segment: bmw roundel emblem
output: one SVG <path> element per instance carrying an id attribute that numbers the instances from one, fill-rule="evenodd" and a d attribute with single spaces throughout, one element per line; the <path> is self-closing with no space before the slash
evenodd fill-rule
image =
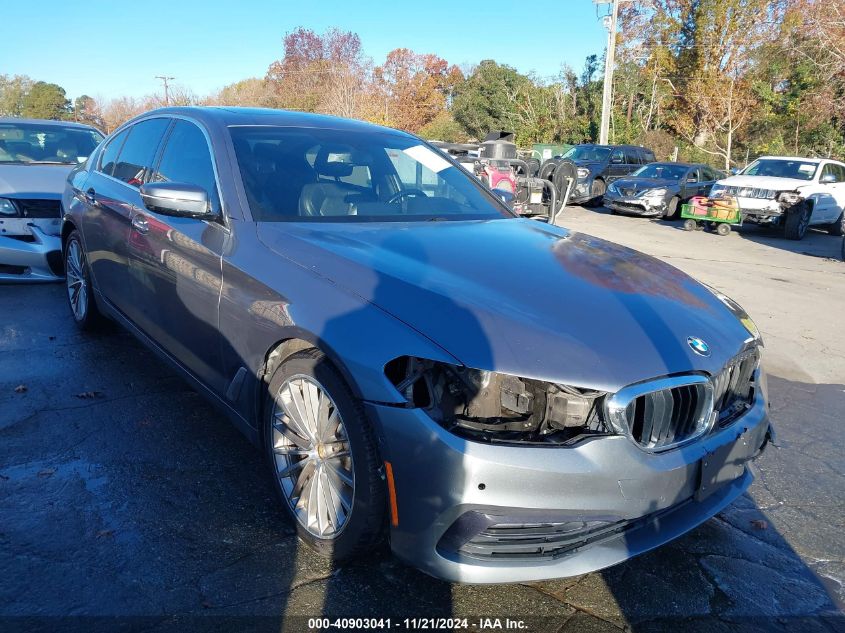
<path id="1" fill-rule="evenodd" d="M 697 337 L 691 336 L 687 338 L 687 342 L 691 349 L 697 354 L 705 357 L 710 356 L 710 348 L 708 344 L 703 340 Z"/>

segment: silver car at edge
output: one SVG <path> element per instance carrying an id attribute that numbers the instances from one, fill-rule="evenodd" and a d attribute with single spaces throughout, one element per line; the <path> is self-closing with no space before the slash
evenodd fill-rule
<path id="1" fill-rule="evenodd" d="M 339 561 L 367 552 L 386 539 L 395 555 L 436 577 L 471 583 L 511 582 L 569 576 L 606 567 L 665 543 L 708 519 L 743 493 L 754 478 L 748 466 L 770 439 L 765 378 L 760 362 L 762 343 L 753 322 L 736 303 L 659 260 L 590 236 L 516 216 L 449 158 L 413 135 L 360 122 L 301 113 L 231 108 L 170 108 L 147 113 L 118 128 L 67 181 L 62 234 L 71 315 L 82 328 L 95 329 L 105 315 L 124 325 L 220 407 L 263 453 L 278 494 L 305 544 Z"/>
<path id="2" fill-rule="evenodd" d="M 0 282 L 25 282 L 58 281 L 63 278 L 60 235 L 61 218 L 60 200 L 68 173 L 88 156 L 103 138 L 102 134 L 93 127 L 73 122 L 0 117 Z"/>

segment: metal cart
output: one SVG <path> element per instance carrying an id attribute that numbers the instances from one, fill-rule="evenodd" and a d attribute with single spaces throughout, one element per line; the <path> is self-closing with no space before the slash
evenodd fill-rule
<path id="1" fill-rule="evenodd" d="M 713 198 L 698 196 L 690 199 L 688 203 L 682 205 L 680 217 L 684 220 L 683 229 L 689 231 L 695 230 L 702 227 L 715 230 L 720 236 L 727 236 L 731 231 L 731 226 L 738 226 L 742 224 L 742 213 L 737 198 L 732 196 Z"/>

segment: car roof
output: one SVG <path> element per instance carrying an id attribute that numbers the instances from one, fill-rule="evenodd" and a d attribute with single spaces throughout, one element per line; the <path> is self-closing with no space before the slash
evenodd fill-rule
<path id="1" fill-rule="evenodd" d="M 262 126 L 303 127 L 352 131 L 378 131 L 411 136 L 406 132 L 358 120 L 312 113 L 265 108 L 222 106 L 182 106 L 161 108 L 143 113 L 138 118 L 154 115 L 170 114 L 188 116 L 205 123 L 215 122 L 227 126 Z"/>
<path id="2" fill-rule="evenodd" d="M 0 117 L 0 124 L 6 123 L 17 124 L 35 124 L 60 127 L 69 127 L 82 129 L 97 130 L 93 126 L 72 121 L 67 121 L 44 119 L 38 119 L 15 117 Z"/>
<path id="3" fill-rule="evenodd" d="M 766 156 L 761 156 L 754 160 L 766 159 L 783 160 L 789 160 L 806 162 L 819 163 L 827 159 L 806 157 L 789 156 L 785 156 L 765 155 Z"/>
<path id="4" fill-rule="evenodd" d="M 708 165 L 700 163 L 690 163 L 667 161 L 656 161 L 648 164 L 649 165 L 672 166 L 691 167 L 704 167 Z"/>

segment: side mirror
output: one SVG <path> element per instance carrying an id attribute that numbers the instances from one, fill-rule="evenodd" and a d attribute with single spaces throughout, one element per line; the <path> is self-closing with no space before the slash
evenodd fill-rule
<path id="1" fill-rule="evenodd" d="M 741 170 L 742 169 L 738 168 L 734 167 L 729 169 L 729 174 L 732 175 L 736 175 L 740 174 Z"/>
<path id="2" fill-rule="evenodd" d="M 820 183 L 825 184 L 830 184 L 838 182 L 835 174 L 829 173 L 821 176 Z"/>
<path id="3" fill-rule="evenodd" d="M 165 215 L 177 217 L 186 217 L 211 220 L 217 219 L 217 215 L 210 210 L 209 197 L 205 189 L 195 185 L 181 183 L 163 182 L 161 183 L 148 183 L 140 186 L 140 194 L 145 207 L 150 210 Z"/>
<path id="4" fill-rule="evenodd" d="M 515 198 L 515 194 L 512 192 L 504 189 L 494 188 L 493 191 L 505 204 L 508 208 L 512 208 Z"/>

